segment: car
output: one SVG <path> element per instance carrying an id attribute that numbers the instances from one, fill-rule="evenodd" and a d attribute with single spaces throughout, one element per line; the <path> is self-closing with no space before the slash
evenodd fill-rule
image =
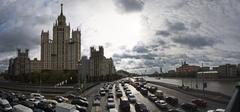
<path id="1" fill-rule="evenodd" d="M 148 94 L 148 90 L 144 88 L 141 88 L 140 92 L 142 95 L 147 96 Z"/>
<path id="2" fill-rule="evenodd" d="M 120 100 L 119 109 L 123 112 L 130 112 L 130 104 L 127 98 L 125 97 L 121 97 Z"/>
<path id="3" fill-rule="evenodd" d="M 79 112 L 79 111 L 75 109 L 78 108 L 74 105 L 66 103 L 58 103 L 56 106 L 55 110 L 57 111 L 55 112 Z"/>
<path id="4" fill-rule="evenodd" d="M 135 105 L 135 111 L 138 112 L 149 112 L 149 111 L 146 106 L 147 105 L 145 105 L 142 103 L 137 102 Z"/>
<path id="5" fill-rule="evenodd" d="M 61 96 L 55 96 L 54 100 L 55 100 L 59 103 L 61 103 L 65 101 L 63 97 Z"/>
<path id="6" fill-rule="evenodd" d="M 225 109 L 217 109 L 215 110 L 209 110 L 206 112 L 225 112 Z"/>
<path id="7" fill-rule="evenodd" d="M 120 90 L 119 89 L 116 93 L 116 95 L 118 98 L 122 97 L 122 91 Z"/>
<path id="8" fill-rule="evenodd" d="M 35 105 L 33 102 L 29 101 L 22 101 L 18 103 L 21 104 L 32 109 L 36 106 Z"/>
<path id="9" fill-rule="evenodd" d="M 178 99 L 176 97 L 172 96 L 166 96 L 165 99 L 167 103 L 173 106 L 179 105 L 178 104 Z"/>
<path id="10" fill-rule="evenodd" d="M 129 102 L 134 103 L 136 102 L 136 97 L 132 94 L 128 94 L 127 98 L 128 97 Z"/>
<path id="11" fill-rule="evenodd" d="M 192 112 L 197 111 L 197 106 L 195 104 L 191 103 L 183 103 L 181 106 L 181 108 L 187 111 L 191 111 Z"/>
<path id="12" fill-rule="evenodd" d="M 126 90 L 125 93 L 127 95 L 132 94 L 131 90 Z"/>
<path id="13" fill-rule="evenodd" d="M 108 110 L 110 108 L 115 108 L 115 103 L 113 98 L 108 98 L 107 102 L 107 106 Z"/>
<path id="14" fill-rule="evenodd" d="M 27 107 L 20 104 L 13 106 L 12 112 L 33 112 L 33 110 L 32 109 Z"/>
<path id="15" fill-rule="evenodd" d="M 179 108 L 175 109 L 169 109 L 168 112 L 186 112 L 184 111 Z"/>
<path id="16" fill-rule="evenodd" d="M 85 101 L 87 101 L 87 98 L 85 97 L 83 97 L 79 95 L 77 96 L 75 96 L 74 99 L 79 99 Z"/>
<path id="17" fill-rule="evenodd" d="M 156 106 L 160 108 L 161 109 L 168 109 L 168 107 L 167 103 L 163 100 L 156 100 L 155 102 Z"/>
<path id="18" fill-rule="evenodd" d="M 140 91 L 141 90 L 141 86 L 139 85 L 137 85 L 136 88 L 137 91 Z"/>
<path id="19" fill-rule="evenodd" d="M 149 94 L 148 97 L 150 101 L 155 102 L 158 98 L 153 94 Z"/>
<path id="20" fill-rule="evenodd" d="M 108 112 L 117 112 L 119 111 L 115 108 L 110 108 Z"/>
<path id="21" fill-rule="evenodd" d="M 106 92 L 104 88 L 100 88 L 99 94 L 102 96 L 105 96 Z"/>
<path id="22" fill-rule="evenodd" d="M 164 97 L 164 95 L 162 91 L 160 90 L 156 90 L 155 94 L 159 99 L 163 99 Z"/>
<path id="23" fill-rule="evenodd" d="M 94 97 L 95 101 L 97 98 L 97 100 L 101 100 L 101 96 L 98 94 L 97 93 Z"/>
<path id="24" fill-rule="evenodd" d="M 93 106 L 100 106 L 100 100 L 98 99 L 94 99 L 93 104 Z"/>
<path id="25" fill-rule="evenodd" d="M 109 92 L 108 95 L 107 99 L 108 98 L 114 98 L 114 96 L 112 92 Z"/>
<path id="26" fill-rule="evenodd" d="M 41 100 L 44 99 L 44 96 L 39 93 L 32 93 L 29 95 L 33 98 Z"/>
<path id="27" fill-rule="evenodd" d="M 6 99 L 1 99 L 0 97 L 0 112 L 2 111 L 5 112 L 13 110 L 12 109 L 12 107 Z"/>
<path id="28" fill-rule="evenodd" d="M 76 105 L 74 106 L 76 106 L 76 110 L 78 110 L 80 112 L 87 112 L 87 107 Z"/>
<path id="29" fill-rule="evenodd" d="M 88 102 L 80 99 L 73 99 L 71 102 L 71 104 L 76 105 L 87 107 L 88 107 Z"/>
<path id="30" fill-rule="evenodd" d="M 157 88 L 156 86 L 150 86 L 149 91 L 150 92 L 154 94 L 156 92 Z"/>
<path id="31" fill-rule="evenodd" d="M 193 99 L 192 102 L 193 103 L 199 107 L 205 108 L 207 106 L 207 102 L 201 99 Z"/>

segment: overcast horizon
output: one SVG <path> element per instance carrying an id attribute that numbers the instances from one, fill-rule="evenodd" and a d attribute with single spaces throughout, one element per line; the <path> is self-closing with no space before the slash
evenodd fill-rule
<path id="1" fill-rule="evenodd" d="M 203 62 L 205 66 L 215 66 L 228 63 L 235 64 L 240 63 L 240 37 L 239 33 L 240 29 L 240 0 L 100 0 L 36 0 L 0 0 L 0 65 L 0 71 L 5 70 L 8 66 L 8 60 L 12 57 L 16 57 L 17 48 L 30 49 L 30 59 L 36 58 L 40 59 L 40 35 L 42 30 L 51 32 L 49 35 L 52 39 L 52 28 L 60 12 L 60 4 L 63 3 L 63 14 L 65 15 L 67 23 L 70 23 L 71 30 L 81 29 L 82 38 L 82 56 L 86 54 L 89 58 L 89 47 L 94 46 L 96 47 L 100 45 L 104 46 L 105 56 L 113 58 L 117 70 L 123 69 L 128 71 L 141 73 L 147 70 L 148 74 L 159 70 L 159 67 L 162 67 L 164 71 L 174 69 L 179 66 L 184 59 L 188 64 L 199 65 Z"/>

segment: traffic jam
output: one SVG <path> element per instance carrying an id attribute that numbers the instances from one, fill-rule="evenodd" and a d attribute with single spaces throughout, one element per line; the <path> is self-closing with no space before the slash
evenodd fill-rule
<path id="1" fill-rule="evenodd" d="M 207 105 L 207 102 L 201 99 L 194 99 L 193 98 L 191 102 L 188 102 L 180 103 L 177 97 L 173 96 L 169 96 L 165 95 L 163 91 L 157 88 L 157 86 L 149 86 L 143 81 L 138 81 L 139 79 L 130 78 L 128 79 L 122 80 L 110 83 L 105 83 L 104 86 L 100 88 L 99 92 L 100 93 L 95 95 L 93 103 L 93 107 L 94 105 L 96 109 L 91 111 L 99 111 L 97 110 L 112 112 L 162 112 L 206 112 L 204 111 L 211 112 L 222 112 L 226 111 L 224 109 L 208 110 L 206 109 Z M 104 103 L 104 100 L 106 100 L 106 103 Z M 103 109 L 98 109 L 101 108 Z"/>
<path id="2" fill-rule="evenodd" d="M 112 82 L 102 83 L 94 88 L 91 88 L 94 90 L 94 94 L 86 95 L 79 95 L 71 94 L 60 96 L 56 96 L 49 98 L 47 98 L 43 95 L 39 93 L 28 93 L 16 92 L 5 90 L 0 90 L 0 112 L 223 112 L 226 110 L 222 109 L 208 110 L 208 103 L 201 99 L 192 99 L 191 102 L 185 102 L 181 101 L 176 97 L 165 93 L 165 91 L 159 89 L 159 87 L 155 85 L 150 85 L 145 81 L 140 78 L 127 78 Z"/>

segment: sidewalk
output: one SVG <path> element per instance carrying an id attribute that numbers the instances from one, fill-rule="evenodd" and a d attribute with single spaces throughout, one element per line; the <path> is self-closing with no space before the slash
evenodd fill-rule
<path id="1" fill-rule="evenodd" d="M 176 85 L 170 84 L 159 82 L 150 81 L 148 82 L 154 84 L 158 85 L 172 89 L 179 91 L 185 94 L 186 94 L 200 98 L 207 100 L 209 100 L 217 102 L 224 104 L 226 104 L 227 105 L 231 98 L 231 97 L 220 93 L 208 91 L 205 90 L 205 98 L 204 95 L 203 91 L 198 89 L 184 88 L 185 89 L 181 88 L 180 88 Z"/>

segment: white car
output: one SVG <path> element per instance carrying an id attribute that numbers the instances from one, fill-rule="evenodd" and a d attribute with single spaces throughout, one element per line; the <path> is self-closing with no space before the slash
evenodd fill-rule
<path id="1" fill-rule="evenodd" d="M 108 108 L 115 108 L 115 103 L 113 98 L 108 98 L 107 107 Z"/>
<path id="2" fill-rule="evenodd" d="M 8 111 L 12 110 L 12 108 L 8 101 L 5 99 L 0 99 L 0 112 L 5 111 L 3 112 Z"/>
<path id="3" fill-rule="evenodd" d="M 109 108 L 109 112 L 117 112 L 119 111 L 115 108 L 111 108 L 110 110 Z"/>
<path id="4" fill-rule="evenodd" d="M 168 107 L 167 108 L 167 103 L 163 100 L 156 100 L 155 103 L 159 108 L 163 109 L 167 109 Z"/>
<path id="5" fill-rule="evenodd" d="M 20 104 L 13 106 L 13 112 L 33 112 L 33 110 L 32 109 L 27 107 Z"/>
<path id="6" fill-rule="evenodd" d="M 225 109 L 217 109 L 215 110 L 209 110 L 206 112 L 225 112 Z"/>
<path id="7" fill-rule="evenodd" d="M 33 98 L 41 100 L 44 99 L 44 96 L 39 93 L 32 93 L 29 95 Z"/>

